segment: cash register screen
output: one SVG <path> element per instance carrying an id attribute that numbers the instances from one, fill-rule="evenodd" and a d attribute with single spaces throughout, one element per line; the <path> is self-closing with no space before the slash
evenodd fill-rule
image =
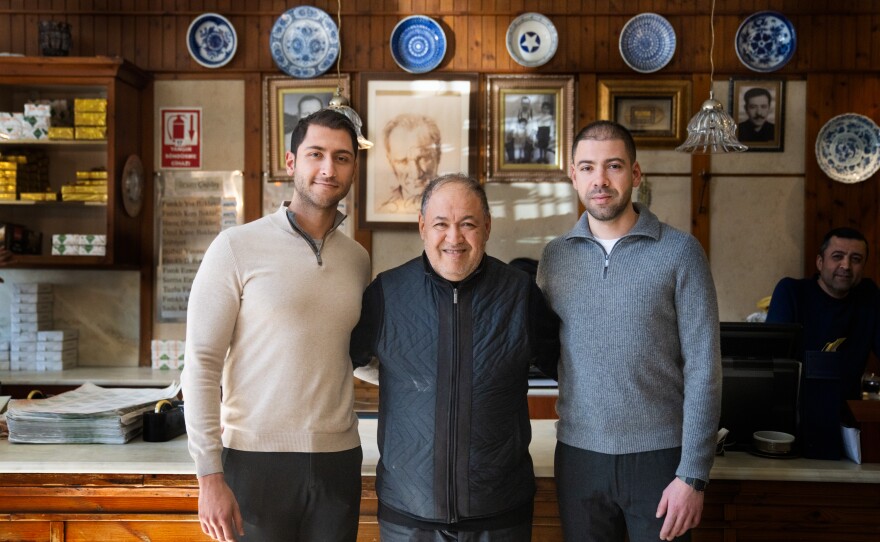
<path id="1" fill-rule="evenodd" d="M 722 406 L 720 426 L 730 431 L 727 441 L 735 449 L 747 449 L 751 444 L 753 432 L 761 430 L 773 430 L 796 434 L 797 425 L 797 402 L 800 374 L 799 354 L 801 331 L 800 325 L 733 322 L 721 322 L 722 386 Z"/>

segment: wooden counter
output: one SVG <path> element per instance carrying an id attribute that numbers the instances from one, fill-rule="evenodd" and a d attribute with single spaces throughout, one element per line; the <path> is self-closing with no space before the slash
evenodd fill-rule
<path id="1" fill-rule="evenodd" d="M 23 445 L 0 441 L 0 540 L 73 541 L 147 540 L 156 542 L 204 539 L 197 522 L 197 487 L 193 464 L 186 450 L 185 435 L 166 443 L 147 443 L 137 440 L 124 445 Z M 742 453 L 730 453 L 717 458 L 711 475 L 703 521 L 694 537 L 694 541 L 781 541 L 785 540 L 838 541 L 876 541 L 880 536 L 880 464 L 856 465 L 847 461 L 825 461 L 801 459 L 769 460 Z M 533 420 L 533 441 L 530 447 L 538 480 L 533 541 L 561 540 L 553 476 L 554 422 L 547 420 Z M 376 419 L 362 419 L 359 427 L 364 451 L 360 541 L 378 540 L 374 478 L 378 452 L 375 443 Z"/>

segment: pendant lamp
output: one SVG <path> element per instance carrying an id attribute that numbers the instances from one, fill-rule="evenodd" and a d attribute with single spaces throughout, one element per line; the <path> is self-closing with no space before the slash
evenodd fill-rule
<path id="1" fill-rule="evenodd" d="M 338 82 L 336 90 L 328 105 L 328 108 L 336 111 L 347 117 L 355 127 L 359 149 L 366 150 L 373 147 L 373 143 L 364 137 L 362 130 L 363 123 L 359 115 L 350 105 L 350 101 L 341 93 L 341 82 L 340 67 L 342 55 L 341 20 L 341 0 L 337 0 L 337 23 L 339 34 L 339 50 L 336 69 Z"/>

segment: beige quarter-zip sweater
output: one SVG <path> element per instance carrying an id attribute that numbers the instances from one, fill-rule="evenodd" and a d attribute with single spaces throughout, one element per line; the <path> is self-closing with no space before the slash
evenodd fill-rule
<path id="1" fill-rule="evenodd" d="M 239 450 L 273 452 L 332 452 L 358 447 L 357 419 L 353 411 L 352 365 L 348 354 L 350 334 L 359 317 L 362 295 L 370 279 L 369 257 L 363 247 L 336 229 L 328 232 L 318 253 L 308 239 L 293 227 L 283 207 L 271 215 L 221 232 L 208 248 L 193 283 L 188 305 L 185 364 L 182 377 L 189 450 L 195 461 L 198 477 L 222 471 L 221 454 L 223 446 Z"/>

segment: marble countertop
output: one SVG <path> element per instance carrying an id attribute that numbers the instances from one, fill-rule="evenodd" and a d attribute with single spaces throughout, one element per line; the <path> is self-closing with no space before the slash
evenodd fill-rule
<path id="1" fill-rule="evenodd" d="M 12 444 L 5 440 L 0 441 L 0 473 L 62 473 L 127 474 L 195 474 L 194 465 L 186 449 L 186 435 L 165 443 L 147 443 L 138 438 L 124 445 L 40 445 Z M 846 460 L 830 461 L 803 459 L 765 459 L 742 452 L 728 452 L 722 457 L 717 457 L 710 477 L 715 480 L 760 480 L 869 483 L 880 483 L 880 464 L 858 465 Z M 530 448 L 536 475 L 543 478 L 552 477 L 555 443 L 555 422 L 551 420 L 532 420 L 533 437 Z M 374 476 L 379 455 L 376 443 L 377 419 L 360 419 L 359 429 L 364 453 L 362 472 L 363 476 Z"/>
<path id="2" fill-rule="evenodd" d="M 69 385 L 74 386 L 89 382 L 101 386 L 158 387 L 166 387 L 174 381 L 179 381 L 181 372 L 177 370 L 157 370 L 147 367 L 79 367 L 60 371 L 0 371 L 0 384 L 9 385 Z"/>

